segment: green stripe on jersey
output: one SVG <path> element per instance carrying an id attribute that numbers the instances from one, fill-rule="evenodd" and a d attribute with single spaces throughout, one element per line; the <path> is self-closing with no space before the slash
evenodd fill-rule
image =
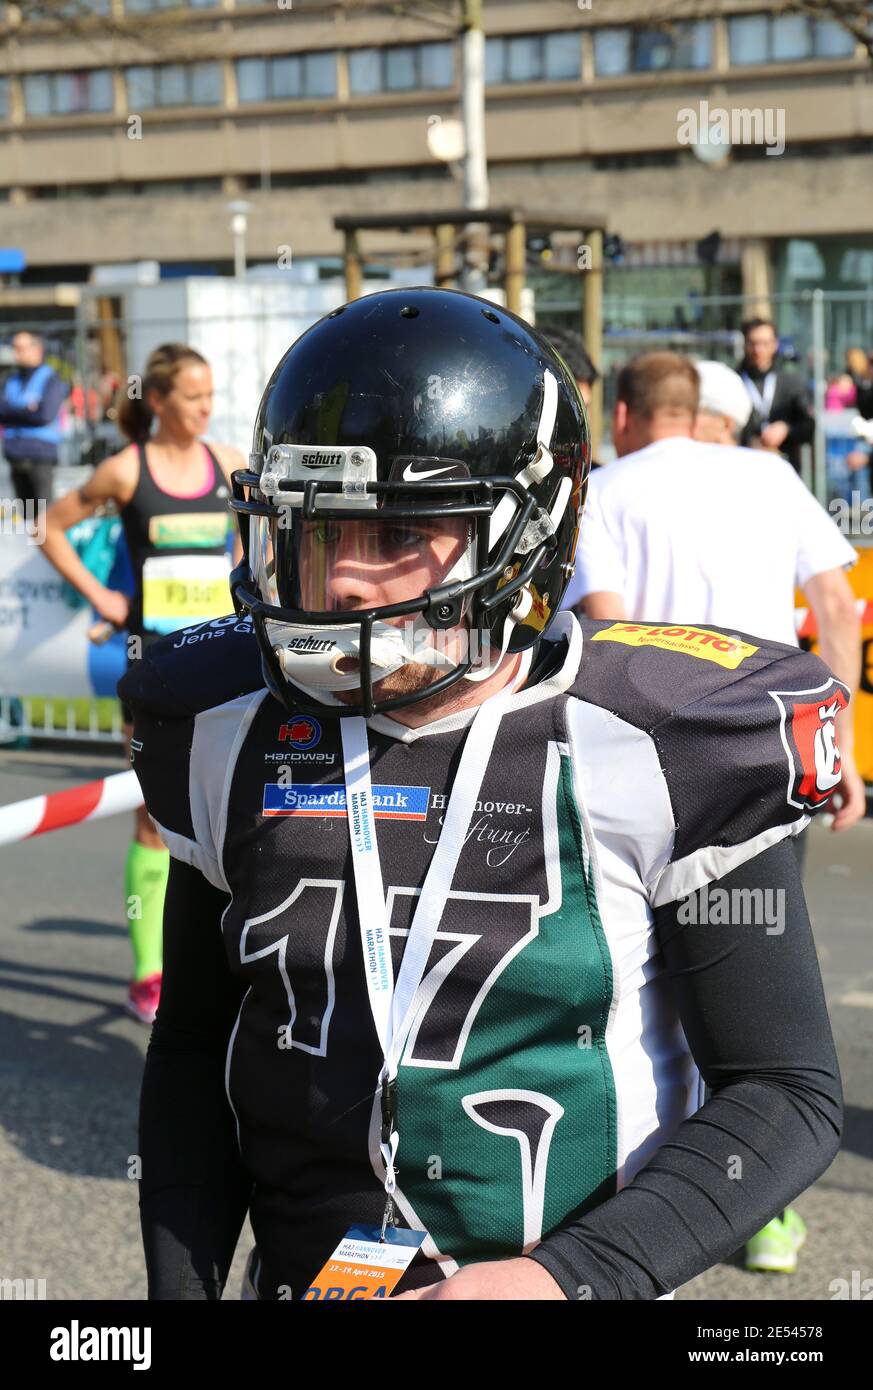
<path id="1" fill-rule="evenodd" d="M 410 1034 L 397 1082 L 398 1186 L 440 1252 L 461 1263 L 516 1254 L 564 1222 L 584 1204 L 597 1205 L 614 1192 L 617 1161 L 615 1085 L 604 1037 L 613 995 L 612 965 L 595 897 L 593 874 L 584 873 L 582 822 L 574 794 L 570 758 L 562 757 L 554 791 L 562 904 L 542 918 L 537 900 L 474 893 L 449 899 L 438 937 L 443 954 L 428 978 L 443 975 L 418 1031 Z"/>

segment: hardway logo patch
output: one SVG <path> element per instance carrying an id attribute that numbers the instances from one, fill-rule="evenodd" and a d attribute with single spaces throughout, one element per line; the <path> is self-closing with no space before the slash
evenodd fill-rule
<path id="1" fill-rule="evenodd" d="M 301 717 L 282 725 L 279 730 L 278 737 L 280 742 L 288 741 L 293 749 L 304 750 L 315 747 L 320 740 L 322 732 L 320 724 L 316 719 L 309 717 Z"/>
<path id="2" fill-rule="evenodd" d="M 325 817 L 346 815 L 346 789 L 344 785 L 330 784 L 296 784 L 292 786 L 268 783 L 264 785 L 263 816 L 294 816 Z M 384 785 L 373 785 L 372 790 L 375 819 L 426 821 L 431 787 Z"/>
<path id="3" fill-rule="evenodd" d="M 820 687 L 803 691 L 769 691 L 780 710 L 780 734 L 788 758 L 789 772 L 787 799 L 789 804 L 806 811 L 816 810 L 826 802 L 841 780 L 842 771 L 839 751 L 835 739 L 835 721 L 837 714 L 849 705 L 848 688 L 832 678 Z"/>
<path id="4" fill-rule="evenodd" d="M 608 628 L 596 633 L 592 640 L 619 642 L 630 646 L 663 648 L 713 662 L 727 669 L 736 669 L 743 660 L 757 651 L 758 647 L 726 634 L 697 627 L 620 623 L 614 623 Z"/>

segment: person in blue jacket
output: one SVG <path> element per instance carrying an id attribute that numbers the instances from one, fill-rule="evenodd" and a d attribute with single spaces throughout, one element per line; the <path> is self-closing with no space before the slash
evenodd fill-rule
<path id="1" fill-rule="evenodd" d="M 51 366 L 44 362 L 44 345 L 39 335 L 21 330 L 14 335 L 12 342 L 16 365 L 6 381 L 0 401 L 0 426 L 3 430 L 2 448 L 11 470 L 14 495 L 25 502 L 44 499 L 48 505 L 52 497 L 52 473 L 58 461 L 58 447 L 62 437 L 59 415 L 67 391 L 66 386 Z"/>

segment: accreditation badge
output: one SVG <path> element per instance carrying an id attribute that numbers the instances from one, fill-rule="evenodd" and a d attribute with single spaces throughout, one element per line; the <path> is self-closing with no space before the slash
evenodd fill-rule
<path id="1" fill-rule="evenodd" d="M 348 1231 L 303 1296 L 303 1301 L 388 1298 L 411 1263 L 425 1238 L 426 1232 L 387 1226 L 382 1240 L 379 1227 L 356 1226 Z"/>

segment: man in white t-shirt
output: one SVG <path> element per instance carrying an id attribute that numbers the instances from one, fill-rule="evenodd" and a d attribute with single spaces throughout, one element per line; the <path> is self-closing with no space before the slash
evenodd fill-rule
<path id="1" fill-rule="evenodd" d="M 594 618 L 700 623 L 797 645 L 794 617 L 795 586 L 803 590 L 817 621 L 821 656 L 837 677 L 856 690 L 861 664 L 860 620 L 845 570 L 856 562 L 856 553 L 784 458 L 777 454 L 693 438 L 700 404 L 700 379 L 693 363 L 680 355 L 659 351 L 634 358 L 620 373 L 613 419 L 613 440 L 618 458 L 592 475 L 573 577 L 564 603 Z M 832 826 L 842 831 L 865 815 L 865 790 L 853 758 L 852 708 L 836 720 L 842 757 L 841 804 Z M 711 438 L 721 438 L 736 406 L 718 395 L 707 400 L 699 428 Z"/>

